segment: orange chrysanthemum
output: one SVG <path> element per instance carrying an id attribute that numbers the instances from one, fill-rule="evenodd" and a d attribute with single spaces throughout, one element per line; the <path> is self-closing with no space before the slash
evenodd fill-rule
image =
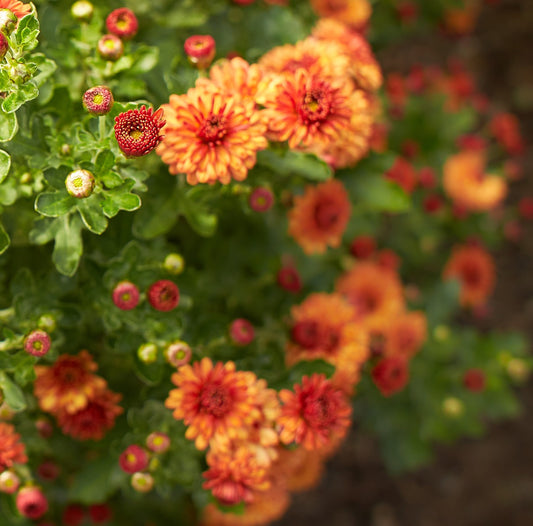
<path id="1" fill-rule="evenodd" d="M 267 491 L 256 491 L 252 492 L 253 496 L 252 502 L 246 506 L 242 514 L 233 514 L 228 512 L 224 512 L 212 504 L 208 504 L 204 510 L 204 514 L 201 526 L 265 526 L 282 517 L 289 505 L 290 501 L 290 496 L 287 490 L 282 487 L 276 486 L 271 486 Z"/>
<path id="2" fill-rule="evenodd" d="M 246 179 L 249 170 L 255 165 L 257 151 L 266 148 L 268 144 L 264 135 L 266 130 L 261 114 L 256 108 L 253 100 L 230 94 L 213 85 L 209 87 L 204 86 L 190 89 L 185 95 L 171 95 L 169 103 L 162 106 L 167 123 L 163 129 L 164 137 L 156 151 L 168 166 L 171 174 L 183 173 L 187 175 L 187 181 L 191 184 L 220 182 L 227 185 L 232 179 L 240 181 Z"/>
<path id="3" fill-rule="evenodd" d="M 0 473 L 17 463 L 23 464 L 28 460 L 25 453 L 25 448 L 24 444 L 20 442 L 20 435 L 16 433 L 13 425 L 2 422 L 0 422 Z"/>
<path id="4" fill-rule="evenodd" d="M 377 91 L 381 86 L 383 82 L 383 78 L 380 66 L 373 54 L 370 46 L 364 37 L 358 32 L 352 30 L 345 24 L 331 18 L 325 18 L 319 20 L 317 24 L 312 31 L 312 36 L 321 41 L 332 41 L 341 45 L 343 54 L 349 58 L 350 64 L 348 71 L 358 86 L 365 90 L 373 92 Z"/>
<path id="5" fill-rule="evenodd" d="M 74 413 L 85 407 L 96 392 L 100 391 L 106 387 L 105 380 L 93 374 L 97 369 L 97 365 L 87 351 L 83 350 L 76 356 L 64 354 L 60 356 L 52 366 L 35 366 L 36 378 L 34 385 L 34 393 L 42 410 L 53 414 L 62 413 Z"/>
<path id="6" fill-rule="evenodd" d="M 294 384 L 294 392 L 285 389 L 279 392 L 280 399 L 283 403 L 281 416 L 277 419 L 280 430 L 280 441 L 285 444 L 296 443 L 309 450 L 315 450 L 325 446 L 336 437 L 341 437 L 345 435 L 350 425 L 351 407 L 344 393 L 332 386 L 330 381 L 324 375 L 314 374 L 310 377 L 304 376 L 301 384 Z"/>
<path id="7" fill-rule="evenodd" d="M 239 96 L 246 99 L 255 99 L 257 93 L 262 83 L 264 75 L 262 68 L 255 64 L 250 64 L 240 57 L 236 57 L 229 60 L 225 59 L 219 61 L 211 67 L 209 74 L 209 79 L 205 78 L 199 78 L 196 83 L 196 88 L 212 89 L 213 85 L 226 93 Z"/>
<path id="8" fill-rule="evenodd" d="M 346 273 L 339 278 L 336 285 L 336 290 L 345 296 L 355 308 L 357 320 L 368 330 L 378 330 L 383 327 L 395 316 L 404 310 L 404 299 L 402 285 L 395 271 L 386 268 L 374 262 L 364 261 L 356 264 Z"/>
<path id="9" fill-rule="evenodd" d="M 387 356 L 398 356 L 409 359 L 417 353 L 427 337 L 427 319 L 423 312 L 417 311 L 401 313 L 392 318 L 385 329 L 385 341 L 384 354 Z"/>
<path id="10" fill-rule="evenodd" d="M 183 421 L 188 428 L 185 435 L 188 439 L 195 440 L 196 447 L 201 450 L 206 449 L 210 440 L 218 434 L 233 439 L 246 437 L 249 423 L 258 420 L 261 416 L 256 406 L 257 394 L 257 379 L 253 373 L 236 371 L 234 362 L 217 362 L 214 366 L 210 358 L 204 358 L 200 361 L 182 366 L 172 376 L 172 381 L 179 388 L 171 390 L 165 402 L 166 407 L 173 410 L 173 417 Z"/>
<path id="11" fill-rule="evenodd" d="M 293 45 L 291 44 L 275 47 L 264 55 L 259 60 L 260 67 L 269 72 L 284 75 L 294 75 L 298 69 L 305 69 L 309 74 L 329 78 L 344 77 L 348 75 L 351 67 L 350 57 L 339 43 L 332 41 L 322 41 L 312 38 L 306 38 Z"/>
<path id="12" fill-rule="evenodd" d="M 288 141 L 289 147 L 313 151 L 317 149 L 326 153 L 330 147 L 341 141 L 345 135 L 353 135 L 352 139 L 356 142 L 358 137 L 370 138 L 372 120 L 369 101 L 362 90 L 357 90 L 348 78 L 331 78 L 324 75 L 312 75 L 303 69 L 299 69 L 292 75 L 281 76 L 271 82 L 270 86 L 261 93 L 257 100 L 259 104 L 265 106 L 264 117 L 268 125 L 267 138 L 276 141 Z M 363 125 L 367 120 L 369 125 Z"/>
<path id="13" fill-rule="evenodd" d="M 453 248 L 452 254 L 445 267 L 443 274 L 444 279 L 456 278 L 461 282 L 460 303 L 464 306 L 469 306 L 474 307 L 483 305 L 494 288 L 495 276 L 495 268 L 493 260 L 490 254 L 481 247 L 474 245 L 466 245 Z"/>
<path id="14" fill-rule="evenodd" d="M 292 492 L 306 491 L 316 486 L 321 478 L 324 466 L 324 458 L 316 451 L 309 451 L 301 447 L 293 449 L 279 448 L 279 459 L 274 467 L 274 471 L 278 473 L 285 481 L 288 490 Z"/>
<path id="15" fill-rule="evenodd" d="M 121 394 L 114 393 L 106 388 L 94 394 L 83 408 L 73 413 L 66 412 L 62 412 L 57 415 L 59 425 L 63 433 L 79 440 L 101 440 L 107 431 L 113 427 L 115 422 L 116 417 L 122 413 L 123 409 L 117 405 L 122 398 Z"/>
<path id="16" fill-rule="evenodd" d="M 360 366 L 368 357 L 367 339 L 366 335 L 354 321 L 356 313 L 354 308 L 339 294 L 316 293 L 309 295 L 302 304 L 293 307 L 291 311 L 292 323 L 291 338 L 287 345 L 286 358 L 289 366 L 301 360 L 311 360 L 320 358 L 336 365 L 340 361 L 348 360 Z"/>
<path id="17" fill-rule="evenodd" d="M 456 204 L 470 211 L 483 211 L 492 209 L 501 203 L 507 194 L 507 184 L 503 178 L 489 175 L 485 175 L 486 156 L 484 152 L 468 150 L 453 156 L 447 160 L 443 168 L 443 184 L 445 192 Z"/>
<path id="18" fill-rule="evenodd" d="M 206 457 L 209 468 L 203 475 L 206 480 L 203 485 L 204 489 L 209 489 L 216 498 L 224 505 L 234 505 L 244 501 L 248 503 L 253 502 L 253 491 L 264 491 L 270 487 L 270 481 L 268 475 L 268 469 L 258 463 L 254 454 L 245 447 L 240 447 L 228 454 L 222 454 L 217 451 L 210 450 Z"/>
<path id="19" fill-rule="evenodd" d="M 356 29 L 363 29 L 367 23 L 372 13 L 372 9 L 368 0 L 311 0 L 311 5 L 318 15 L 322 17 L 329 17 L 349 25 Z"/>
<path id="20" fill-rule="evenodd" d="M 289 223 L 288 232 L 298 243 L 307 254 L 320 253 L 325 252 L 327 247 L 339 247 L 350 216 L 351 207 L 348 195 L 342 183 L 338 180 L 331 179 L 327 182 L 314 186 L 307 186 L 304 195 L 295 197 L 294 206 L 289 213 Z"/>
<path id="21" fill-rule="evenodd" d="M 7 9 L 11 11 L 18 19 L 20 19 L 27 15 L 31 13 L 31 5 L 23 3 L 18 0 L 0 0 L 0 9 Z"/>

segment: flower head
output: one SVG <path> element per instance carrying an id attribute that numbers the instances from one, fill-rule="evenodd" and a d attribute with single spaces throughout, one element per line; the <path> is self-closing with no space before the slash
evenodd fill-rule
<path id="1" fill-rule="evenodd" d="M 280 430 L 280 441 L 286 444 L 294 442 L 302 445 L 305 449 L 312 450 L 318 449 L 326 445 L 334 438 L 344 436 L 350 425 L 351 408 L 346 397 L 342 391 L 333 387 L 324 375 L 313 374 L 311 377 L 303 376 L 301 384 L 294 384 L 294 392 L 284 389 L 278 394 L 283 404 L 281 416 L 277 419 Z"/>
<path id="2" fill-rule="evenodd" d="M 366 25 L 372 13 L 372 9 L 368 0 L 311 0 L 311 5 L 316 12 L 321 17 L 329 17 L 348 25 L 356 29 L 363 29 Z"/>
<path id="3" fill-rule="evenodd" d="M 137 33 L 138 27 L 138 20 L 134 13 L 129 9 L 125 7 L 113 10 L 106 19 L 106 25 L 108 32 L 124 40 L 129 40 Z"/>
<path id="4" fill-rule="evenodd" d="M 302 283 L 300 275 L 297 270 L 297 269 L 292 266 L 283 266 L 278 272 L 276 278 L 277 283 L 280 287 L 289 292 L 296 293 L 300 292 L 302 288 Z"/>
<path id="5" fill-rule="evenodd" d="M 257 187 L 251 192 L 249 199 L 249 204 L 251 209 L 257 212 L 265 212 L 269 210 L 272 206 L 274 199 L 272 191 L 267 188 L 263 187 Z"/>
<path id="6" fill-rule="evenodd" d="M 198 68 L 201 69 L 207 69 L 215 56 L 216 50 L 216 46 L 215 41 L 211 35 L 195 35 L 186 39 L 184 45 L 184 49 L 190 62 Z"/>
<path id="7" fill-rule="evenodd" d="M 80 199 L 89 197 L 93 192 L 95 185 L 95 180 L 94 176 L 90 171 L 83 169 L 77 169 L 68 174 L 65 181 L 65 185 L 68 193 L 72 196 Z"/>
<path id="8" fill-rule="evenodd" d="M 170 391 L 169 396 L 164 403 L 166 407 L 173 410 L 173 416 L 178 420 L 183 420 L 187 428 L 186 435 L 187 439 L 194 439 L 197 448 L 202 450 L 206 448 L 210 440 L 217 434 L 229 437 L 235 437 L 246 427 L 247 423 L 257 417 L 258 412 L 255 407 L 256 385 L 255 375 L 251 373 L 236 371 L 234 362 L 223 363 L 218 361 L 214 366 L 210 358 L 203 358 L 201 361 L 185 365 L 179 368 L 178 372 L 172 375 L 172 381 L 178 388 Z"/>
<path id="9" fill-rule="evenodd" d="M 108 504 L 103 503 L 101 504 L 93 504 L 89 506 L 89 516 L 94 524 L 103 524 L 110 520 L 112 516 L 112 512 Z"/>
<path id="10" fill-rule="evenodd" d="M 463 384 L 469 391 L 474 392 L 481 392 L 485 389 L 486 383 L 486 377 L 485 373 L 482 369 L 472 368 L 466 371 L 463 376 Z"/>
<path id="11" fill-rule="evenodd" d="M 111 429 L 114 425 L 116 417 L 122 413 L 123 409 L 117 405 L 122 396 L 107 389 L 104 389 L 95 393 L 84 407 L 73 413 L 66 412 L 62 412 L 57 415 L 58 423 L 63 433 L 71 436 L 79 440 L 98 440 L 102 439 L 106 432 Z"/>
<path id="12" fill-rule="evenodd" d="M 507 186 L 504 179 L 497 176 L 485 174 L 486 154 L 482 151 L 467 150 L 453 156 L 446 161 L 443 168 L 443 185 L 445 191 L 455 204 L 459 205 L 468 211 L 484 211 L 494 208 L 502 202 L 507 193 Z"/>
<path id="13" fill-rule="evenodd" d="M 152 151 L 160 142 L 164 138 L 159 134 L 166 121 L 162 120 L 163 114 L 163 109 L 159 109 L 152 115 L 152 108 L 147 108 L 143 106 L 139 109 L 132 109 L 119 114 L 115 119 L 115 123 L 114 127 L 115 137 L 122 152 L 128 157 L 137 157 L 146 155 Z"/>
<path id="14" fill-rule="evenodd" d="M 20 435 L 15 432 L 15 428 L 10 424 L 0 422 L 0 473 L 11 466 L 16 463 L 27 463 L 27 458 L 25 452 L 25 448 L 24 444 L 20 442 Z"/>
<path id="15" fill-rule="evenodd" d="M 169 280 L 159 280 L 152 284 L 148 291 L 148 300 L 152 307 L 159 311 L 167 312 L 176 308 L 179 303 L 179 296 L 180 298 L 179 290 L 176 284 Z"/>
<path id="16" fill-rule="evenodd" d="M 124 46 L 122 40 L 118 36 L 111 34 L 107 34 L 102 36 L 98 42 L 97 47 L 98 52 L 103 59 L 110 61 L 116 61 L 123 55 L 124 51 Z"/>
<path id="17" fill-rule="evenodd" d="M 385 396 L 389 396 L 403 389 L 407 383 L 409 378 L 408 369 L 408 362 L 404 358 L 395 356 L 382 359 L 371 371 L 372 378 L 380 391 Z"/>
<path id="18" fill-rule="evenodd" d="M 51 366 L 36 366 L 35 369 L 37 377 L 34 384 L 34 393 L 42 410 L 53 413 L 73 413 L 85 407 L 90 399 L 99 391 L 106 387 L 105 380 L 93 374 L 97 367 L 91 356 L 87 351 L 83 350 L 77 356 L 65 354 L 59 356 L 55 363 Z"/>
<path id="19" fill-rule="evenodd" d="M 325 252 L 328 245 L 335 248 L 339 246 L 350 216 L 351 207 L 347 192 L 340 181 L 332 179 L 324 183 L 314 186 L 307 186 L 304 195 L 295 197 L 295 204 L 289 213 L 289 233 L 301 245 L 303 250 L 308 254 Z"/>
<path id="20" fill-rule="evenodd" d="M 131 484 L 133 488 L 137 491 L 141 493 L 146 493 L 152 490 L 155 483 L 153 476 L 149 473 L 139 472 L 134 472 L 131 478 Z"/>
<path id="21" fill-rule="evenodd" d="M 184 271 L 185 267 L 185 262 L 184 258 L 181 254 L 175 253 L 169 253 L 165 258 L 163 264 L 163 268 L 169 273 L 175 275 L 179 275 Z"/>
<path id="22" fill-rule="evenodd" d="M 82 22 L 86 22 L 90 21 L 93 15 L 94 11 L 94 6 L 90 1 L 86 0 L 78 0 L 72 4 L 70 12 L 74 19 Z"/>
<path id="23" fill-rule="evenodd" d="M 51 341 L 50 337 L 47 332 L 39 329 L 31 332 L 27 335 L 24 341 L 24 348 L 26 352 L 34 356 L 39 357 L 44 356 L 49 350 L 51 345 Z"/>
<path id="24" fill-rule="evenodd" d="M 376 248 L 376 243 L 374 237 L 366 235 L 360 235 L 354 239 L 350 245 L 350 251 L 353 256 L 361 260 L 366 260 L 372 256 Z"/>
<path id="25" fill-rule="evenodd" d="M 106 86 L 96 86 L 85 91 L 82 100 L 83 105 L 86 110 L 93 115 L 98 116 L 108 114 L 113 105 L 114 99 L 111 90 Z"/>
<path id="26" fill-rule="evenodd" d="M 120 310 L 133 310 L 138 304 L 140 295 L 138 287 L 134 283 L 127 281 L 122 281 L 117 284 L 113 290 L 112 297 L 113 302 Z"/>
<path id="27" fill-rule="evenodd" d="M 178 340 L 171 343 L 165 348 L 164 353 L 166 359 L 168 363 L 177 368 L 188 363 L 192 356 L 192 351 L 190 347 L 185 341 Z"/>
<path id="28" fill-rule="evenodd" d="M 519 155 L 523 153 L 525 148 L 523 139 L 520 131 L 518 119 L 513 115 L 509 113 L 499 113 L 493 117 L 489 125 L 490 130 L 500 145 L 511 155 Z"/>
<path id="29" fill-rule="evenodd" d="M 48 509 L 48 502 L 41 490 L 36 487 L 24 487 L 18 493 L 16 499 L 16 506 L 21 515 L 30 519 L 35 520 L 41 517 Z"/>
<path id="30" fill-rule="evenodd" d="M 0 0 L 0 9 L 6 9 L 10 11 L 19 19 L 20 19 L 27 15 L 31 13 L 31 4 L 26 4 L 18 0 Z"/>
<path id="31" fill-rule="evenodd" d="M 476 307 L 485 304 L 494 287 L 495 277 L 495 269 L 493 260 L 489 253 L 479 246 L 470 245 L 455 247 L 444 269 L 443 276 L 446 279 L 454 278 L 459 280 L 461 285 L 460 296 L 460 303 L 464 306 Z"/>
<path id="32" fill-rule="evenodd" d="M 242 318 L 238 318 L 233 321 L 230 325 L 229 331 L 232 342 L 237 345 L 247 345 L 252 342 L 255 336 L 255 331 L 253 325 L 247 320 Z"/>
<path id="33" fill-rule="evenodd" d="M 70 504 L 65 507 L 62 516 L 62 521 L 64 526 L 79 526 L 83 521 L 85 513 L 84 509 L 81 505 L 77 504 Z"/>
<path id="34" fill-rule="evenodd" d="M 119 465 L 124 472 L 131 474 L 144 470 L 148 467 L 149 458 L 146 450 L 139 446 L 134 444 L 127 447 L 121 454 L 119 458 Z"/>
<path id="35" fill-rule="evenodd" d="M 0 472 L 0 492 L 4 493 L 11 494 L 15 493 L 18 489 L 20 484 L 20 479 L 14 471 L 8 470 Z"/>
<path id="36" fill-rule="evenodd" d="M 385 339 L 386 337 L 384 352 L 385 356 L 399 356 L 408 359 L 416 354 L 426 339 L 427 335 L 427 319 L 423 312 L 414 311 L 410 312 L 399 313 L 391 319 L 385 328 Z"/>
<path id="37" fill-rule="evenodd" d="M 170 447 L 171 442 L 169 436 L 165 433 L 155 431 L 157 432 L 153 432 L 147 437 L 146 442 L 147 448 L 156 453 L 163 453 L 167 451 Z"/>
<path id="38" fill-rule="evenodd" d="M 255 165 L 257 151 L 266 148 L 268 143 L 264 136 L 265 128 L 260 111 L 256 110 L 254 101 L 243 99 L 237 95 L 223 92 L 213 84 L 208 86 L 190 89 L 185 95 L 171 95 L 169 104 L 163 106 L 167 120 L 164 130 L 165 136 L 156 151 L 168 166 L 171 174 L 185 173 L 190 184 L 220 182 L 227 185 L 232 179 L 240 181 L 246 179 L 248 171 Z"/>

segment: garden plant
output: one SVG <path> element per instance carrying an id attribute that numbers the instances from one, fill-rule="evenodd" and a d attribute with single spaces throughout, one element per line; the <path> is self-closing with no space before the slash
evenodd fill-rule
<path id="1" fill-rule="evenodd" d="M 482 2 L 361 0 L 131 0 L 122 2 L 51 0 L 0 0 L 0 525 L 263 525 L 282 517 L 293 493 L 312 487 L 353 426 L 377 438 L 387 467 L 394 473 L 429 462 L 435 444 L 483 434 L 486 421 L 515 416 L 519 409 L 514 387 L 527 378 L 531 363 L 524 336 L 481 327 L 497 277 L 491 251 L 520 237 L 521 222 L 533 219 L 533 199 L 524 196 L 517 208 L 504 205 L 509 186 L 520 177 L 524 146 L 516 118 L 480 94 L 467 68 L 457 59 L 444 68 L 414 65 L 408 74 L 383 74 L 375 53 L 411 32 L 442 30 L 454 39 L 472 30 Z"/>

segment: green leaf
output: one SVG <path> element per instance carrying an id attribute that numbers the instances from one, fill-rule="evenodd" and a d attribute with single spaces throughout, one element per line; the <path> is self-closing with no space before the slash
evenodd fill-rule
<path id="1" fill-rule="evenodd" d="M 4 228 L 2 224 L 0 222 L 0 254 L 2 254 L 9 247 L 10 243 L 10 239 Z"/>
<path id="2" fill-rule="evenodd" d="M 100 205 L 100 196 L 93 195 L 88 198 L 79 200 L 79 201 L 77 206 L 85 226 L 92 232 L 98 234 L 102 234 L 106 229 L 108 225 L 108 222 Z"/>
<path id="3" fill-rule="evenodd" d="M 133 59 L 130 55 L 125 55 L 113 63 L 111 70 L 111 75 L 115 75 L 120 72 L 128 70 L 132 67 L 133 63 Z"/>
<path id="4" fill-rule="evenodd" d="M 111 189 L 116 188 L 124 183 L 124 181 L 121 176 L 114 172 L 109 172 L 103 175 L 98 174 L 98 177 L 103 184 L 104 184 L 106 188 Z"/>
<path id="5" fill-rule="evenodd" d="M 12 140 L 16 134 L 18 130 L 18 124 L 16 115 L 13 113 L 6 113 L 0 109 L 0 142 L 6 142 Z"/>
<path id="6" fill-rule="evenodd" d="M 50 168 L 44 171 L 43 175 L 48 183 L 54 188 L 58 190 L 65 190 L 65 181 L 72 168 L 62 165 L 56 168 Z"/>
<path id="7" fill-rule="evenodd" d="M 159 49 L 155 47 L 141 46 L 135 53 L 133 58 L 134 60 L 133 65 L 128 73 L 134 74 L 138 74 L 145 73 L 151 70 L 156 66 L 159 59 Z"/>
<path id="8" fill-rule="evenodd" d="M 100 152 L 97 157 L 95 163 L 95 176 L 100 177 L 110 171 L 113 167 L 115 163 L 115 157 L 113 153 L 109 150 L 105 150 Z"/>
<path id="9" fill-rule="evenodd" d="M 301 361 L 294 365 L 289 371 L 289 380 L 291 384 L 296 383 L 301 383 L 302 377 L 305 376 L 310 376 L 316 373 L 323 374 L 328 378 L 332 376 L 335 371 L 335 367 L 331 364 L 322 360 L 313 360 L 311 361 Z"/>
<path id="10" fill-rule="evenodd" d="M 88 505 L 98 502 L 105 502 L 116 489 L 121 485 L 125 475 L 120 469 L 117 458 L 112 455 L 105 455 L 104 457 L 87 463 L 76 475 L 69 489 L 68 500 L 74 502 L 78 502 L 82 504 Z"/>
<path id="11" fill-rule="evenodd" d="M 2 390 L 7 404 L 13 411 L 18 412 L 24 410 L 26 407 L 26 401 L 23 393 L 19 386 L 15 383 L 4 373 L 0 371 L 0 387 Z"/>
<path id="12" fill-rule="evenodd" d="M 30 81 L 29 81 L 17 87 L 19 88 L 15 91 L 10 93 L 4 100 L 2 104 L 2 110 L 7 113 L 15 112 L 18 109 L 26 102 L 31 100 L 37 97 L 39 93 L 37 86 Z"/>
<path id="13" fill-rule="evenodd" d="M 182 204 L 180 211 L 184 216 L 191 227 L 194 230 L 200 235 L 204 237 L 212 237 L 216 231 L 218 223 L 218 219 L 216 215 L 209 213 L 206 209 L 194 204 L 193 202 L 184 200 L 181 204 Z"/>
<path id="14" fill-rule="evenodd" d="M 257 157 L 257 163 L 261 165 L 269 168 L 276 173 L 284 176 L 295 175 L 299 175 L 307 179 L 314 181 L 324 181 L 332 177 L 333 172 L 329 165 L 315 156 L 315 155 L 287 150 L 279 152 L 269 149 L 258 152 Z"/>
<path id="15" fill-rule="evenodd" d="M 2 150 L 0 150 L 0 184 L 4 180 L 6 176 L 7 176 L 11 166 L 11 159 L 10 155 L 6 152 Z"/>
<path id="16" fill-rule="evenodd" d="M 73 216 L 71 220 L 69 216 L 65 216 L 59 227 L 58 231 L 55 238 L 55 244 L 52 259 L 58 271 L 63 274 L 69 276 L 74 275 L 78 266 L 83 250 L 81 231 L 82 226 L 81 221 L 77 216 Z"/>
<path id="17" fill-rule="evenodd" d="M 425 309 L 429 324 L 433 326 L 438 324 L 447 322 L 450 317 L 455 311 L 459 303 L 460 281 L 453 279 L 439 283 L 426 295 L 427 301 Z"/>
<path id="18" fill-rule="evenodd" d="M 29 238 L 31 243 L 39 245 L 45 244 L 54 239 L 60 227 L 61 223 L 61 219 L 51 219 L 42 217 L 34 223 L 34 227 L 29 233 Z"/>
<path id="19" fill-rule="evenodd" d="M 69 195 L 66 191 L 49 192 L 41 193 L 37 198 L 35 204 L 35 210 L 46 217 L 58 217 L 69 213 L 76 205 L 77 199 Z"/>
<path id="20" fill-rule="evenodd" d="M 399 186 L 395 183 L 386 179 L 383 174 L 366 174 L 363 176 L 354 175 L 353 180 L 347 184 L 352 198 L 353 198 L 356 206 L 360 206 L 375 211 L 401 212 L 409 209 L 411 204 L 410 196 Z"/>
<path id="21" fill-rule="evenodd" d="M 119 210 L 132 211 L 141 207 L 141 198 L 136 194 L 130 193 L 129 191 L 134 185 L 136 181 L 128 180 L 121 186 L 105 192 L 105 198 L 101 205 L 104 213 L 108 217 L 113 217 L 117 214 Z"/>
<path id="22" fill-rule="evenodd" d="M 133 231 L 135 235 L 143 239 L 152 239 L 168 232 L 174 225 L 178 217 L 178 210 L 179 188 L 175 187 L 171 194 L 166 194 L 162 192 L 153 192 L 147 200 L 144 206 L 135 214 L 133 225 Z"/>
<path id="23" fill-rule="evenodd" d="M 14 35 L 16 43 L 24 49 L 28 51 L 36 47 L 38 43 L 37 38 L 39 34 L 39 21 L 31 14 L 29 14 L 20 19 Z"/>

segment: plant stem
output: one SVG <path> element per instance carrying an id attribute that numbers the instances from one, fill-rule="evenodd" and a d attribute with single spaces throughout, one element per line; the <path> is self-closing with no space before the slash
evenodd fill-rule
<path id="1" fill-rule="evenodd" d="M 106 119 L 105 115 L 100 115 L 99 118 L 99 132 L 100 140 L 102 143 L 105 138 L 106 130 L 106 126 L 105 119 Z"/>

